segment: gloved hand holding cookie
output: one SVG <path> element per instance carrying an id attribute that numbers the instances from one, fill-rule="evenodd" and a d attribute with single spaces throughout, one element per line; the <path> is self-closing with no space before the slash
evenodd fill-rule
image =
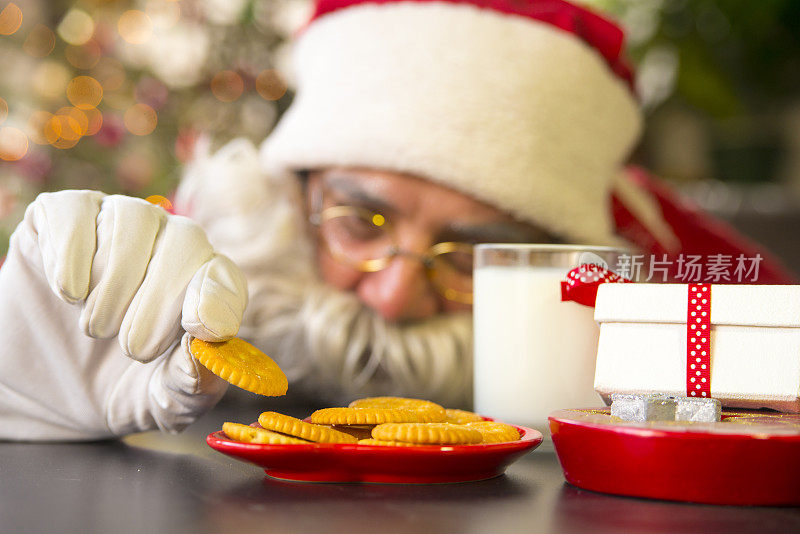
<path id="1" fill-rule="evenodd" d="M 188 350 L 193 338 L 213 342 L 228 340 L 237 333 L 248 298 L 245 279 L 231 260 L 215 252 L 202 229 L 188 218 L 172 215 L 145 200 L 90 191 L 69 190 L 42 194 L 27 209 L 24 220 L 12 236 L 8 255 L 0 274 L 0 320 L 4 354 L 0 366 L 0 439 L 33 440 L 79 440 L 107 438 L 150 429 L 178 431 L 216 404 L 228 385 L 199 363 Z"/>

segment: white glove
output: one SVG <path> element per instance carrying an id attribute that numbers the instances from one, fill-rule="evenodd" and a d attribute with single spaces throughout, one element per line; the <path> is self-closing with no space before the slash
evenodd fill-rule
<path id="1" fill-rule="evenodd" d="M 41 194 L 28 208 L 24 219 L 11 238 L 8 257 L 0 272 L 0 421 L 0 439 L 93 439 L 155 428 L 170 431 L 180 430 L 219 401 L 228 384 L 209 372 L 190 355 L 187 346 L 192 336 L 211 341 L 226 340 L 237 333 L 247 301 L 246 283 L 239 269 L 226 257 L 215 254 L 202 229 L 186 217 L 172 216 L 144 200 L 90 191 L 65 191 Z M 177 345 L 182 329 L 187 333 Z"/>

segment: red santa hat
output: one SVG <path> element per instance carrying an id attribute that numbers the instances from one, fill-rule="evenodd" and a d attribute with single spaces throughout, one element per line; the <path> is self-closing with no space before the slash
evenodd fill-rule
<path id="1" fill-rule="evenodd" d="M 576 243 L 616 244 L 609 200 L 613 181 L 640 134 L 643 120 L 632 87 L 632 74 L 622 55 L 624 35 L 620 27 L 588 10 L 560 0 L 319 0 L 314 15 L 295 43 L 293 68 L 297 87 L 295 100 L 261 150 L 269 170 L 280 173 L 331 166 L 363 166 L 414 174 L 462 191 Z"/>

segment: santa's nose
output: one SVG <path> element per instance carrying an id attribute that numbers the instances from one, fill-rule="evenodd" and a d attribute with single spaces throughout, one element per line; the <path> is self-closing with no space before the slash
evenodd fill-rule
<path id="1" fill-rule="evenodd" d="M 438 300 L 427 279 L 424 265 L 418 259 L 404 256 L 397 256 L 391 260 L 390 264 L 383 270 L 365 275 L 358 285 L 357 294 L 363 303 L 377 312 L 386 319 L 392 321 L 417 320 L 427 318 L 436 314 L 438 310 Z"/>

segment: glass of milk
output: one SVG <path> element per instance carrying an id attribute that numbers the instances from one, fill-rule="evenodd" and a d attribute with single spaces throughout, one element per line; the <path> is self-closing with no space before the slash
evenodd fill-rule
<path id="1" fill-rule="evenodd" d="M 501 421 L 535 428 L 549 437 L 548 414 L 557 409 L 599 406 L 605 405 L 593 388 L 599 328 L 593 319 L 594 308 L 569 301 L 562 302 L 560 284 L 570 270 L 584 263 L 598 264 L 613 271 L 620 256 L 631 252 L 618 248 L 566 245 L 485 244 L 476 246 L 474 278 L 474 411 Z"/>

